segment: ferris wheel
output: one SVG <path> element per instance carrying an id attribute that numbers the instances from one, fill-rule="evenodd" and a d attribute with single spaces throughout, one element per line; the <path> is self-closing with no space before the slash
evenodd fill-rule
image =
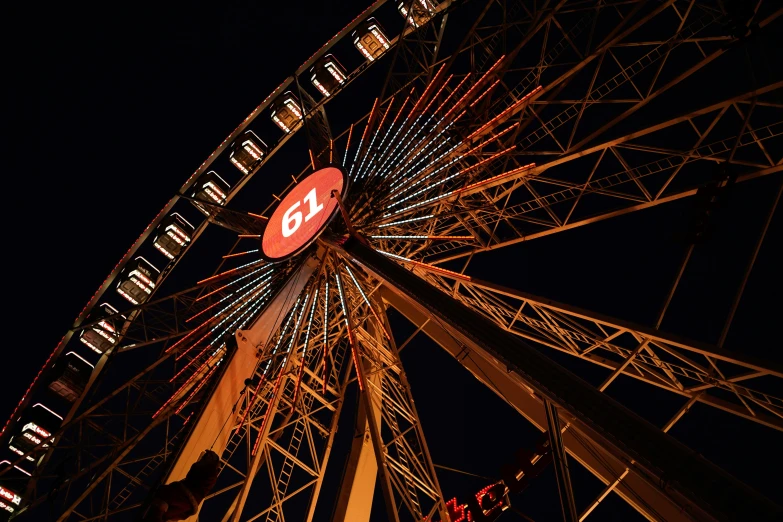
<path id="1" fill-rule="evenodd" d="M 554 467 L 561 510 L 552 517 L 583 521 L 610 494 L 619 496 L 647 520 L 775 520 L 782 509 L 667 434 L 697 404 L 727 413 L 734 427 L 754 423 L 773 433 L 783 431 L 782 368 L 724 347 L 741 289 L 718 342 L 707 344 L 667 334 L 660 326 L 693 253 L 708 232 L 710 214 L 733 186 L 777 180 L 776 192 L 747 271 L 751 270 L 780 197 L 783 141 L 783 83 L 779 66 L 754 56 L 767 32 L 779 31 L 783 9 L 773 1 L 604 0 L 492 1 L 377 0 L 300 66 L 245 119 L 186 181 L 123 256 L 45 362 L 1 431 L 0 516 L 17 520 L 196 520 L 253 521 L 369 520 L 373 505 L 382 505 L 390 521 L 495 521 L 546 466 Z M 695 200 L 699 217 L 687 227 L 687 250 L 654 325 L 637 324 L 515 289 L 503 272 L 479 278 L 473 260 L 506 254 L 525 243 L 685 199 Z M 463 499 L 444 492 L 399 354 L 406 344 L 387 315 L 393 308 L 543 433 L 539 444 L 518 453 L 495 481 Z M 680 406 L 664 425 L 655 425 L 604 393 L 616 380 L 626 380 L 676 396 Z M 322 496 L 340 416 L 353 404 L 345 398 L 356 388 L 359 399 L 357 429 L 335 499 Z M 601 482 L 601 492 L 588 506 L 577 505 L 569 475 L 580 465 Z M 223 253 L 198 251 L 198 240 L 213 233 L 232 234 L 233 246 Z M 302 157 L 298 168 L 283 171 L 273 158 L 284 148 Z M 196 263 L 200 278 L 174 277 L 180 263 Z M 266 206 L 250 208 L 240 195 L 251 192 Z M 588 382 L 585 368 L 602 375 L 599 384 Z"/>

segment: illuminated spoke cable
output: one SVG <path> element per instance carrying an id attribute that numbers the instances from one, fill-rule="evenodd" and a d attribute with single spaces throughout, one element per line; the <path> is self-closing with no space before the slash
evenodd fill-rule
<path id="1" fill-rule="evenodd" d="M 218 317 L 225 311 L 236 305 L 239 301 L 245 301 L 230 313 L 220 321 L 202 337 L 181 353 L 176 357 L 176 361 L 182 358 L 194 347 L 200 342 L 213 333 L 224 323 L 249 304 L 253 302 L 252 299 L 258 296 L 258 294 L 268 288 L 271 285 L 267 284 L 264 287 L 259 289 L 259 285 L 255 287 L 245 294 L 228 305 L 211 319 L 206 322 L 211 321 L 214 317 Z M 253 296 L 246 299 L 241 298 L 247 296 L 254 292 L 256 292 Z"/>
<path id="2" fill-rule="evenodd" d="M 305 336 L 305 340 L 303 345 L 299 371 L 297 377 L 297 381 L 294 390 L 291 407 L 294 411 L 303 373 L 306 362 L 307 350 L 309 342 L 313 317 L 317 303 L 317 299 L 319 291 L 317 288 L 313 297 Z"/>
<path id="3" fill-rule="evenodd" d="M 371 235 L 370 238 L 375 239 L 395 239 L 418 240 L 475 240 L 474 236 L 466 235 L 458 236 L 460 235 L 445 235 L 441 236 L 425 235 Z"/>
<path id="4" fill-rule="evenodd" d="M 244 268 L 260 263 L 266 263 L 263 259 L 254 261 L 215 275 L 197 282 L 197 285 L 200 285 L 212 280 L 223 277 L 227 276 L 227 275 L 238 271 Z"/>
<path id="5" fill-rule="evenodd" d="M 346 263 L 345 268 L 363 299 L 377 321 L 385 335 L 388 340 L 391 340 L 391 336 L 387 330 L 385 325 L 374 309 L 365 293 L 350 269 Z"/>
<path id="6" fill-rule="evenodd" d="M 258 252 L 258 249 L 253 249 L 251 250 L 229 254 L 222 256 L 223 259 L 225 259 L 242 256 L 247 254 L 254 253 Z"/>
<path id="7" fill-rule="evenodd" d="M 276 400 L 276 396 L 281 390 L 280 385 L 285 372 L 285 368 L 288 358 L 291 353 L 294 344 L 297 337 L 297 333 L 309 299 L 309 292 L 305 297 L 302 305 L 302 309 L 298 316 L 295 326 L 293 330 L 290 344 L 287 352 L 283 358 L 273 394 L 273 400 L 269 403 L 270 407 Z M 268 408 L 252 451 L 251 455 L 255 455 L 262 439 L 265 429 L 273 414 Z"/>
<path id="8" fill-rule="evenodd" d="M 516 146 L 512 146 L 496 153 L 489 157 L 482 160 L 475 164 L 458 171 L 429 184 L 423 188 L 401 199 L 399 199 L 388 205 L 387 208 L 391 208 L 414 197 L 429 191 L 459 176 L 477 169 L 477 168 L 514 150 Z"/>
<path id="9" fill-rule="evenodd" d="M 386 118 L 391 108 L 392 102 L 393 104 L 394 97 L 392 96 L 377 128 L 373 134 L 373 136 L 367 148 L 367 150 L 357 171 L 357 178 L 363 178 L 365 173 L 363 173 L 363 168 L 365 163 L 367 159 L 373 151 L 373 146 L 378 135 L 380 133 Z"/>
<path id="10" fill-rule="evenodd" d="M 339 270 L 334 272 L 337 285 L 344 317 L 345 323 L 350 345 L 351 345 L 352 357 L 357 374 L 359 386 L 361 391 L 364 391 L 363 381 L 361 377 L 362 373 L 360 369 L 359 358 L 352 330 L 350 326 L 349 313 L 344 296 Z"/>
<path id="11" fill-rule="evenodd" d="M 389 199 L 394 199 L 423 182 L 450 165 L 471 155 L 483 148 L 490 143 L 498 139 L 519 125 L 518 121 L 494 136 L 484 141 L 478 145 L 461 154 L 456 158 L 450 161 L 446 164 L 438 168 L 431 173 L 423 176 L 406 187 L 408 188 L 399 187 L 386 198 Z M 439 159 L 445 156 L 465 142 L 460 142 L 438 158 Z M 419 172 L 421 176 L 429 166 L 422 168 Z M 411 178 L 411 182 L 415 178 Z M 431 163 L 435 163 L 437 160 Z"/>
<path id="12" fill-rule="evenodd" d="M 301 299 L 301 295 L 295 303 L 287 320 L 281 330 L 276 344 L 268 360 L 265 368 L 259 377 L 259 381 L 251 396 L 248 400 L 248 405 L 235 430 L 234 435 L 238 434 L 254 404 L 261 387 L 266 380 L 266 376 L 272 362 L 272 360 L 277 351 L 294 316 L 297 308 Z"/>
<path id="13" fill-rule="evenodd" d="M 327 371 L 329 354 L 328 347 L 328 320 L 329 298 L 329 284 L 328 277 L 325 284 L 324 299 L 323 333 L 323 344 L 322 348 L 323 356 L 323 391 L 324 395 L 326 392 L 328 376 L 329 376 Z"/>
<path id="14" fill-rule="evenodd" d="M 410 264 L 413 266 L 419 266 L 431 272 L 446 275 L 450 277 L 467 281 L 473 280 L 471 277 L 463 274 L 442 268 L 438 266 L 421 262 L 402 256 L 376 249 L 377 252 L 384 255 Z"/>
<path id="15" fill-rule="evenodd" d="M 206 294 L 200 296 L 196 299 L 196 303 L 197 302 L 225 289 L 226 288 L 235 284 L 247 278 L 252 276 L 265 268 L 267 268 L 267 271 L 263 273 L 265 274 L 274 269 L 272 265 L 270 267 L 263 267 L 255 270 L 237 278 L 226 284 Z"/>
<path id="16" fill-rule="evenodd" d="M 435 215 L 427 215 L 413 218 L 396 221 L 384 224 L 378 225 L 377 228 L 383 228 L 400 225 L 423 220 L 431 219 L 435 217 Z"/>
<path id="17" fill-rule="evenodd" d="M 353 169 L 355 165 L 359 155 L 362 149 L 362 145 L 372 121 L 373 116 L 379 100 L 377 97 L 370 112 L 367 121 L 361 138 L 349 172 L 349 176 L 353 176 Z"/>
<path id="18" fill-rule="evenodd" d="M 402 112 L 410 98 L 413 92 L 413 88 L 410 93 L 406 98 L 401 105 L 395 117 L 387 130 L 378 147 L 380 154 L 375 156 L 374 157 L 372 162 L 368 166 L 368 170 L 370 170 L 373 164 L 376 164 L 383 159 L 388 151 L 384 147 L 387 139 L 391 132 L 394 128 Z M 368 177 L 368 181 L 377 175 L 377 169 L 373 169 Z"/>

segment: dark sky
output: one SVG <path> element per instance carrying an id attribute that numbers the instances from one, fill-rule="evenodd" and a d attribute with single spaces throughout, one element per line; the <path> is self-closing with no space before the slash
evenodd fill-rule
<path id="1" fill-rule="evenodd" d="M 53 347 L 120 257 L 183 181 L 259 102 L 321 45 L 366 7 L 369 1 L 332 1 L 305 3 L 245 1 L 143 6 L 127 3 L 96 10 L 72 4 L 30 7 L 28 12 L 15 12 L 4 21 L 4 65 L 6 144 L 5 190 L 12 202 L 6 216 L 4 259 L 7 298 L 4 377 L 0 381 L 0 418 L 4 421 Z M 687 200 L 521 245 L 499 255 L 478 256 L 473 266 L 476 275 L 519 289 L 648 325 L 653 324 L 667 287 L 687 246 L 677 234 L 693 204 Z M 418 338 L 403 355 L 435 463 L 494 478 L 517 448 L 535 444 L 537 432 L 431 342 Z M 780 179 L 779 175 L 738 187 L 717 216 L 713 238 L 698 247 L 662 329 L 715 343 Z M 779 434 L 698 405 L 671 433 L 771 497 L 783 488 L 775 469 L 782 465 Z M 726 346 L 783 363 L 779 335 L 782 217 L 779 211 L 770 227 Z M 654 423 L 661 425 L 679 408 L 682 399 L 620 379 L 609 389 L 612 396 L 640 409 Z M 527 492 L 512 500 L 516 507 L 537 521 L 558 520 L 554 477 L 549 469 Z M 445 496 L 466 495 L 485 485 L 487 481 L 440 471 Z M 588 473 L 574 465 L 574 483 L 580 510 L 601 490 Z M 633 511 L 612 495 L 595 513 L 596 520 L 632 520 Z M 405 339 L 412 328 L 397 316 L 398 340 Z M 335 451 L 331 465 L 340 470 L 346 454 Z M 475 410 L 485 411 L 486 422 L 473 419 Z M 293 164 L 290 172 L 299 172 L 306 157 Z M 598 383 L 603 373 L 585 375 Z M 503 518 L 523 520 L 509 512 Z"/>

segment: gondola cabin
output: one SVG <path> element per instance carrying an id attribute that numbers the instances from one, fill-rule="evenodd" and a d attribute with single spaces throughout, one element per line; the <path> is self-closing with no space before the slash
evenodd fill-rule
<path id="1" fill-rule="evenodd" d="M 49 385 L 50 390 L 64 399 L 69 402 L 75 401 L 84 391 L 95 366 L 72 350 L 56 363 L 53 369 L 53 378 Z"/>
<path id="2" fill-rule="evenodd" d="M 248 130 L 232 143 L 229 156 L 231 163 L 245 175 L 249 173 L 259 166 L 268 152 L 268 146 L 252 131 Z"/>
<path id="3" fill-rule="evenodd" d="M 318 60 L 310 70 L 312 83 L 325 97 L 329 96 L 345 83 L 347 76 L 346 70 L 336 59 L 333 55 L 327 54 Z"/>
<path id="4" fill-rule="evenodd" d="M 368 61 L 373 61 L 378 58 L 390 48 L 390 42 L 383 31 L 379 23 L 374 18 L 370 18 L 357 26 L 352 35 L 353 42 L 356 47 Z"/>
<path id="5" fill-rule="evenodd" d="M 175 259 L 191 241 L 194 227 L 178 213 L 173 213 L 162 221 L 157 230 L 157 234 L 153 241 L 155 248 L 170 260 Z"/>
<path id="6" fill-rule="evenodd" d="M 79 335 L 79 340 L 96 353 L 102 354 L 115 345 L 119 340 L 119 333 L 126 318 L 125 316 L 118 313 L 118 310 L 107 303 L 103 303 L 96 307 L 87 319 L 87 323 L 96 323 L 91 326 L 82 330 Z"/>
<path id="7" fill-rule="evenodd" d="M 139 256 L 129 263 L 120 276 L 120 280 L 116 288 L 119 294 L 134 305 L 140 304 L 144 302 L 149 298 L 155 287 L 160 271 L 143 257 Z"/>
<path id="8" fill-rule="evenodd" d="M 191 197 L 198 200 L 217 205 L 224 206 L 226 203 L 230 185 L 214 171 L 209 171 L 201 176 L 192 187 Z M 193 203 L 203 214 L 210 215 L 208 207 Z"/>
<path id="9" fill-rule="evenodd" d="M 291 91 L 287 91 L 273 102 L 271 109 L 271 117 L 275 124 L 279 127 L 286 133 L 290 133 L 303 118 L 303 113 L 300 102 Z"/>
<path id="10" fill-rule="evenodd" d="M 13 452 L 19 455 L 24 455 L 40 445 L 43 449 L 49 446 L 46 440 L 50 438 L 52 434 L 60 425 L 63 419 L 60 415 L 41 403 L 36 403 L 28 410 L 23 414 L 22 419 L 17 425 L 17 431 L 9 440 L 9 449 Z M 33 456 L 29 455 L 25 458 L 30 461 L 34 461 Z"/>
<path id="11" fill-rule="evenodd" d="M 434 14 L 435 5 L 429 0 L 400 0 L 398 4 L 398 11 L 402 14 L 413 27 L 419 27 L 427 22 Z"/>
<path id="12" fill-rule="evenodd" d="M 0 520 L 8 520 L 13 513 L 19 509 L 22 498 L 17 492 L 8 487 L 0 485 Z M 4 468 L 11 465 L 9 461 L 4 461 L 3 464 L 5 464 Z"/>

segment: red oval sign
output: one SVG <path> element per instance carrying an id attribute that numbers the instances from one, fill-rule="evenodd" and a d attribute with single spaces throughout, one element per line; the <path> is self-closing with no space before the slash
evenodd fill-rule
<path id="1" fill-rule="evenodd" d="M 337 199 L 331 197 L 332 190 L 336 190 L 342 195 L 345 182 L 345 176 L 341 169 L 334 167 L 327 167 L 317 171 L 300 181 L 283 199 L 269 220 L 262 239 L 262 251 L 265 257 L 271 260 L 280 260 L 298 252 L 311 243 L 327 225 L 337 209 Z"/>

